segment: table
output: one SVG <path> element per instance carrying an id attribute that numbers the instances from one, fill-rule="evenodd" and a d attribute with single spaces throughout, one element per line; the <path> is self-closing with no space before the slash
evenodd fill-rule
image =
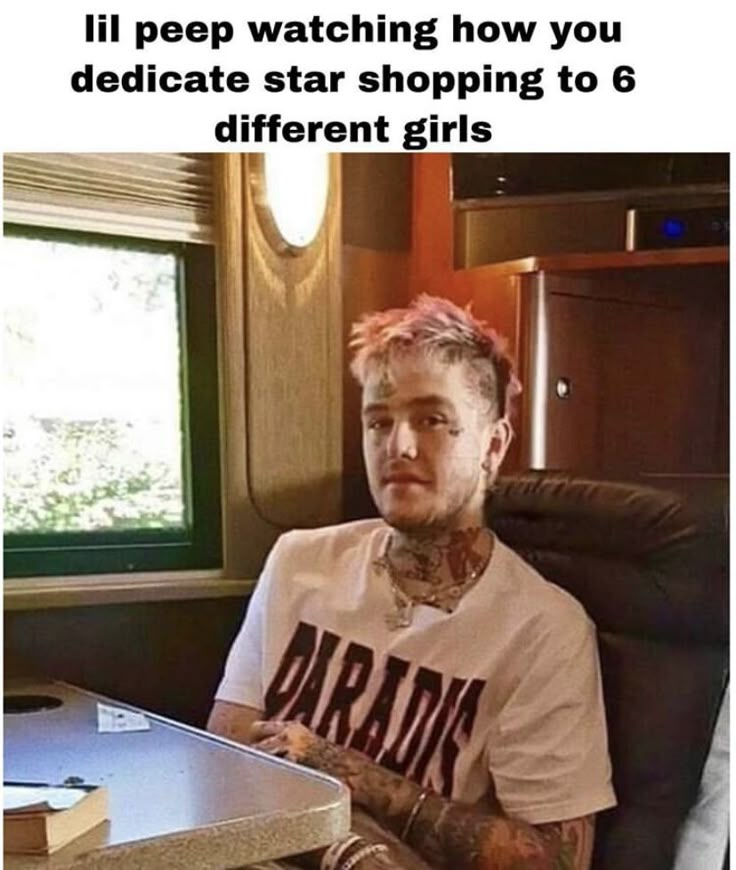
<path id="1" fill-rule="evenodd" d="M 60 682 L 26 681 L 7 682 L 5 694 L 46 694 L 63 700 L 59 708 L 5 716 L 4 780 L 60 783 L 70 776 L 79 776 L 87 783 L 108 786 L 111 819 L 48 857 L 4 855 L 6 870 L 60 870 L 65 867 L 105 870 L 183 869 L 222 870 L 291 855 L 325 845 L 348 833 L 350 805 L 348 789 L 337 780 L 148 712 L 149 731 L 98 733 L 97 702 L 103 702 L 131 710 L 136 709 Z"/>

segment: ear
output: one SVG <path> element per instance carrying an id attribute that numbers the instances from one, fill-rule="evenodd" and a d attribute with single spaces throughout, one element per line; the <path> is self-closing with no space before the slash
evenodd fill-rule
<path id="1" fill-rule="evenodd" d="M 488 450 L 486 454 L 484 464 L 488 470 L 488 485 L 492 484 L 497 476 L 501 465 L 505 457 L 513 437 L 513 429 L 507 417 L 502 417 L 493 424 Z"/>

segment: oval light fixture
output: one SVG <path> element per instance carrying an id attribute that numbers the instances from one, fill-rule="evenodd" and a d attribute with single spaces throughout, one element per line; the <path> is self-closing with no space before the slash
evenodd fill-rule
<path id="1" fill-rule="evenodd" d="M 304 152 L 295 149 L 287 152 L 265 152 L 263 167 L 266 200 L 274 222 L 282 238 L 290 245 L 296 247 L 305 247 L 316 237 L 324 219 L 329 188 L 329 158 L 327 154 Z"/>

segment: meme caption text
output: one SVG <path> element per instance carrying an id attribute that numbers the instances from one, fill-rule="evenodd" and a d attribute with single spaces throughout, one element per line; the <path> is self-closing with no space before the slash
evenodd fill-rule
<path id="1" fill-rule="evenodd" d="M 460 14 L 412 20 L 387 16 L 352 14 L 339 19 L 313 15 L 297 20 L 175 20 L 133 19 L 115 12 L 90 12 L 79 22 L 83 42 L 98 49 L 120 45 L 133 49 L 140 62 L 118 66 L 88 60 L 70 73 L 69 84 L 73 94 L 232 94 L 232 108 L 211 124 L 211 134 L 215 142 L 256 145 L 314 143 L 331 146 L 339 143 L 392 144 L 406 151 L 420 151 L 434 144 L 488 144 L 494 138 L 493 101 L 516 99 L 532 105 L 551 93 L 558 95 L 632 94 L 637 85 L 636 68 L 618 53 L 625 36 L 621 20 L 492 20 Z M 330 52 L 346 46 L 400 48 L 400 61 L 383 59 L 363 66 L 328 68 Z M 371 97 L 398 96 L 408 104 L 421 100 L 424 111 L 398 125 L 387 113 L 365 111 Z M 450 45 L 470 48 L 468 67 L 459 69 L 420 63 Z M 266 67 L 241 63 L 278 45 L 295 48 L 294 62 Z M 354 98 L 357 118 L 339 119 L 320 114 L 331 94 Z M 279 111 L 279 99 L 294 94 L 309 98 L 314 117 L 294 119 Z M 612 50 L 596 58 L 597 66 L 565 61 L 565 53 L 586 46 L 611 46 Z M 198 47 L 208 62 L 186 70 L 171 62 L 179 46 Z M 519 64 L 498 66 L 490 55 L 498 48 L 518 50 Z M 319 50 L 320 65 L 299 61 L 296 52 L 310 46 Z M 443 102 L 468 106 L 468 111 L 444 112 Z M 488 61 L 475 62 L 479 50 L 487 50 Z M 266 100 L 269 111 L 259 110 Z M 237 65 L 225 61 L 235 56 Z"/>

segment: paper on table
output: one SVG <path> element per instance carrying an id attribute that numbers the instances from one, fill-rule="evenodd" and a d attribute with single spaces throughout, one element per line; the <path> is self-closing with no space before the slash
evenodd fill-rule
<path id="1" fill-rule="evenodd" d="M 150 724 L 145 715 L 123 708 L 97 703 L 98 732 L 103 733 L 138 731 L 150 730 Z"/>

